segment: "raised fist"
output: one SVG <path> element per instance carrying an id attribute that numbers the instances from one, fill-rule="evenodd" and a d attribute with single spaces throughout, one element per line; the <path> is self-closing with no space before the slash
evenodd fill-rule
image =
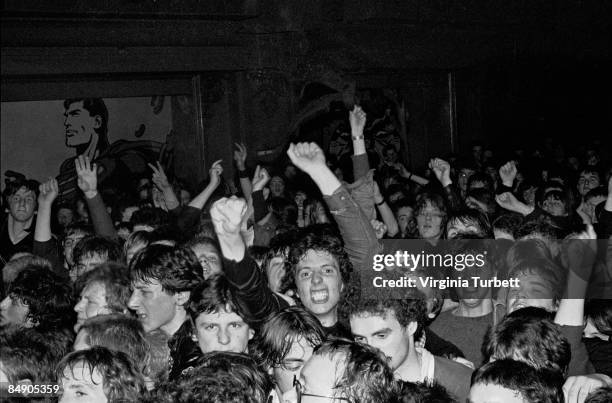
<path id="1" fill-rule="evenodd" d="M 361 106 L 355 105 L 352 111 L 349 112 L 349 120 L 352 131 L 355 134 L 362 134 L 366 123 L 366 115 Z"/>
<path id="2" fill-rule="evenodd" d="M 517 174 L 516 162 L 510 161 L 500 167 L 499 171 L 500 177 L 504 186 L 512 187 L 515 178 Z"/>
<path id="3" fill-rule="evenodd" d="M 44 182 L 39 185 L 39 189 L 38 204 L 40 205 L 44 204 L 51 205 L 58 195 L 59 191 L 59 188 L 57 180 L 53 178 L 49 178 L 46 182 Z"/>
<path id="4" fill-rule="evenodd" d="M 255 171 L 252 183 L 253 188 L 253 192 L 262 190 L 270 180 L 271 178 L 267 170 L 263 168 L 258 165 Z"/>
<path id="5" fill-rule="evenodd" d="M 210 213 L 214 226 L 216 234 L 220 237 L 231 235 L 239 235 L 243 220 L 245 220 L 248 206 L 244 199 L 233 196 L 230 198 L 223 198 L 214 203 L 211 208 Z"/>
<path id="6" fill-rule="evenodd" d="M 451 182 L 450 177 L 450 164 L 446 161 L 439 158 L 430 159 L 429 168 L 432 169 L 435 175 L 438 180 L 442 185 L 444 187 L 448 186 Z"/>
<path id="7" fill-rule="evenodd" d="M 315 143 L 299 143 L 295 144 L 291 143 L 287 153 L 293 164 L 304 172 L 309 173 L 313 170 L 318 168 L 325 167 L 326 165 L 325 155 L 319 146 Z"/>
<path id="8" fill-rule="evenodd" d="M 221 164 L 222 160 L 216 160 L 212 165 L 209 171 L 210 179 L 210 186 L 217 188 L 220 184 L 223 171 L 223 168 Z"/>

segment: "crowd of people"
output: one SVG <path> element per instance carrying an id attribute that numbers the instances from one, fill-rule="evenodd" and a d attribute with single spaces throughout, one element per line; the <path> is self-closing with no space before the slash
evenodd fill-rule
<path id="1" fill-rule="evenodd" d="M 17 177 L 6 182 L 0 243 L 3 287 L 0 308 L 0 396 L 3 401 L 164 402 L 266 403 L 347 402 L 598 403 L 612 401 L 612 176 L 609 158 L 597 144 L 570 152 L 554 142 L 498 156 L 477 142 L 468 156 L 433 157 L 424 172 L 409 172 L 401 149 L 392 145 L 376 150 L 364 110 L 357 105 L 348 114 L 350 145 L 325 151 L 316 143 L 290 143 L 284 165 L 248 167 L 248 147 L 237 143 L 232 161 L 214 161 L 203 189 L 192 190 L 175 178 L 168 178 L 162 165 L 150 165 L 151 176 L 133 178 L 132 193 L 99 184 L 96 156 L 80 155 L 73 162 L 80 194 L 73 203 L 58 202 L 58 180 L 35 181 Z M 421 285 L 388 291 L 371 287 L 374 274 L 392 280 L 425 275 L 423 266 L 406 270 L 389 264 L 381 271 L 372 270 L 374 256 L 414 244 L 431 253 L 444 249 L 463 254 L 486 248 L 484 271 L 490 278 L 517 279 L 518 287 L 440 287 Z M 427 276 L 441 280 L 457 277 L 457 269 L 428 270 Z M 223 177 L 224 164 L 235 163 L 236 178 Z"/>

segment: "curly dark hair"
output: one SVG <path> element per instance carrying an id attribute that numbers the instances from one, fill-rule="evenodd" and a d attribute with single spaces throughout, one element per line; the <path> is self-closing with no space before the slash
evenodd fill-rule
<path id="1" fill-rule="evenodd" d="M 349 283 L 352 270 L 352 265 L 347 254 L 341 237 L 331 225 L 325 224 L 316 224 L 303 229 L 296 235 L 296 238 L 291 246 L 285 265 L 285 270 L 287 274 L 283 279 L 281 286 L 281 293 L 290 290 L 296 290 L 295 280 L 297 273 L 298 264 L 305 256 L 310 251 L 326 252 L 332 255 L 338 263 L 342 280 L 345 285 Z"/>
<path id="2" fill-rule="evenodd" d="M 104 237 L 91 235 L 83 238 L 74 246 L 73 253 L 73 261 L 78 264 L 81 259 L 93 255 L 98 255 L 102 257 L 107 261 L 120 262 L 124 261 L 123 251 L 120 244 L 113 240 Z"/>
<path id="3" fill-rule="evenodd" d="M 340 338 L 333 338 L 324 342 L 315 348 L 312 356 L 329 356 L 333 361 L 337 356 L 337 377 L 334 389 L 338 390 L 338 394 L 344 396 L 351 402 L 356 403 L 379 402 L 388 402 L 393 401 L 397 389 L 392 369 L 388 365 L 386 357 L 377 349 L 367 345 Z"/>
<path id="4" fill-rule="evenodd" d="M 88 286 L 95 283 L 103 284 L 105 290 L 107 306 L 113 313 L 124 313 L 128 308 L 128 302 L 131 296 L 132 290 L 128 268 L 120 263 L 108 262 L 100 265 L 90 271 L 83 274 L 77 281 L 77 290 L 79 293 Z"/>
<path id="5" fill-rule="evenodd" d="M 187 305 L 187 309 L 194 322 L 201 313 L 216 313 L 222 310 L 236 313 L 244 319 L 244 315 L 239 308 L 239 303 L 234 296 L 231 285 L 223 274 L 215 274 L 202 282 L 191 292 L 189 301 Z"/>
<path id="6" fill-rule="evenodd" d="M 20 178 L 15 180 L 8 183 L 3 191 L 3 195 L 5 203 L 8 204 L 9 202 L 9 198 L 19 191 L 22 187 L 35 193 L 35 200 L 39 194 L 39 182 L 35 180 L 31 179 Z"/>
<path id="7" fill-rule="evenodd" d="M 565 375 L 568 369 L 571 356 L 570 344 L 561 332 L 559 326 L 552 321 L 550 313 L 541 308 L 527 307 L 518 310 L 508 315 L 495 327 L 491 329 L 484 339 L 482 349 L 483 361 L 487 362 L 492 358 L 497 359 L 510 358 L 522 361 L 537 369 L 550 369 L 557 370 Z"/>
<path id="8" fill-rule="evenodd" d="M 9 286 L 7 293 L 11 298 L 19 300 L 28 307 L 28 319 L 41 331 L 62 329 L 72 327 L 76 318 L 73 308 L 74 304 L 72 289 L 68 281 L 64 279 L 46 267 L 34 264 L 30 264 L 23 269 Z"/>
<path id="9" fill-rule="evenodd" d="M 148 283 L 152 280 L 158 281 L 165 292 L 174 293 L 185 291 L 190 291 L 203 281 L 203 275 L 202 268 L 197 258 L 193 252 L 187 248 L 177 247 L 173 247 L 165 245 L 154 244 L 147 247 L 136 254 L 130 263 L 130 270 L 132 278 L 132 282 L 139 281 Z"/>
<path id="10" fill-rule="evenodd" d="M 255 356 L 265 365 L 271 367 L 281 366 L 292 346 L 298 339 L 303 338 L 313 347 L 322 343 L 326 338 L 325 332 L 321 324 L 315 316 L 301 307 L 297 306 L 291 306 L 280 311 L 263 324 L 256 335 L 250 353 Z"/>
<path id="11" fill-rule="evenodd" d="M 378 316 L 385 317 L 390 314 L 393 314 L 401 326 L 405 328 L 412 322 L 417 322 L 417 328 L 414 334 L 414 339 L 417 340 L 421 337 L 424 327 L 427 323 L 427 307 L 424 298 L 419 298 L 421 294 L 413 293 L 407 299 L 385 298 L 363 298 L 355 297 L 350 299 L 346 305 L 349 316 Z"/>
<path id="12" fill-rule="evenodd" d="M 524 401 L 531 403 L 562 403 L 565 401 L 562 388 L 563 384 L 563 378 L 560 372 L 556 370 L 546 369 L 536 369 L 523 362 L 509 359 L 503 359 L 485 364 L 472 374 L 471 384 L 494 384 L 519 393 Z"/>
<path id="13" fill-rule="evenodd" d="M 204 355 L 199 361 L 200 365 L 189 371 L 176 381 L 169 381 L 163 383 L 140 402 L 151 403 L 188 403 L 192 402 L 213 403 L 259 403 L 266 402 L 273 385 L 267 373 L 257 366 L 252 358 L 244 354 L 224 352 L 215 352 Z"/>
<path id="14" fill-rule="evenodd" d="M 102 378 L 104 392 L 109 402 L 120 402 L 124 401 L 129 402 L 138 401 L 141 395 L 145 392 L 146 388 L 144 378 L 142 374 L 136 370 L 132 361 L 125 353 L 117 351 L 110 350 L 104 347 L 95 346 L 90 349 L 72 352 L 62 359 L 57 368 L 57 373 L 58 381 L 65 377 L 65 372 L 68 368 L 74 378 L 76 365 L 82 364 L 89 369 L 93 381 L 93 374 L 96 370 Z"/>

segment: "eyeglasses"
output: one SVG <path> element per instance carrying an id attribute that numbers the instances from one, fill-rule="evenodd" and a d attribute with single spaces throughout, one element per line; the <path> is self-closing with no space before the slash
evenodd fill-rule
<path id="1" fill-rule="evenodd" d="M 306 396 L 308 397 L 312 397 L 320 399 L 325 399 L 333 401 L 341 401 L 351 403 L 349 399 L 342 397 L 337 397 L 320 395 L 305 393 L 303 391 L 304 387 L 299 381 L 296 375 L 294 375 L 293 386 L 296 390 L 297 398 L 297 403 L 302 403 L 302 397 Z"/>

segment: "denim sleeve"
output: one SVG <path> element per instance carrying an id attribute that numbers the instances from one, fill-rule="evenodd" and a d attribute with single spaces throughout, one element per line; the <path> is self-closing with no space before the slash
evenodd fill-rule
<path id="1" fill-rule="evenodd" d="M 381 248 L 371 223 L 357 203 L 353 199 L 347 189 L 342 185 L 330 196 L 324 196 L 325 200 L 338 226 L 345 245 L 345 249 L 353 266 L 353 271 L 362 275 L 370 272 L 373 257 Z"/>

